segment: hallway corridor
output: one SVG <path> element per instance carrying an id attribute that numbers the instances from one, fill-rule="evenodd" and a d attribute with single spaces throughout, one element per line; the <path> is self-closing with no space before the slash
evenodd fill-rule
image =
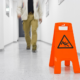
<path id="1" fill-rule="evenodd" d="M 51 47 L 51 45 L 46 44 L 42 42 L 39 42 L 38 40 L 38 47 L 37 47 L 38 49 L 36 53 L 33 53 L 31 50 L 29 51 L 26 50 L 26 45 L 25 41 L 20 41 L 16 43 L 13 43 L 5 47 L 4 51 L 0 51 L 0 80 L 80 80 L 80 74 L 74 74 L 73 72 L 72 63 L 70 67 L 66 67 L 64 66 L 64 62 L 62 62 L 62 69 L 61 67 L 62 71 L 61 74 L 54 74 L 54 69 L 49 67 L 48 64 L 49 66 L 49 62 Z"/>

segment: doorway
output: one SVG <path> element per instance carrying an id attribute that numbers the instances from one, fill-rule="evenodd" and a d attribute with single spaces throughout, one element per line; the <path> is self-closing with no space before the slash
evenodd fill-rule
<path id="1" fill-rule="evenodd" d="M 19 37 L 24 37 L 23 25 L 22 22 L 23 22 L 20 17 L 19 22 Z"/>

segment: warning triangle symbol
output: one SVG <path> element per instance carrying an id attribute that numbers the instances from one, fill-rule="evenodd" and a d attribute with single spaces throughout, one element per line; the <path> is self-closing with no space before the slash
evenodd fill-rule
<path id="1" fill-rule="evenodd" d="M 59 49 L 64 49 L 73 48 L 72 44 L 70 42 L 66 36 L 64 35 L 61 40 L 58 46 Z"/>

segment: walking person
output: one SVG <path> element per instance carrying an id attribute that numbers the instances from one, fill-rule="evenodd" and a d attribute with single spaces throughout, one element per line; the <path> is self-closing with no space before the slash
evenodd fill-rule
<path id="1" fill-rule="evenodd" d="M 41 24 L 42 20 L 42 13 L 41 4 L 40 0 L 19 0 L 18 4 L 17 11 L 18 18 L 21 18 L 23 21 L 23 29 L 25 34 L 25 38 L 27 45 L 27 50 L 30 50 L 31 46 L 32 43 L 32 51 L 35 52 L 36 52 L 37 46 L 36 42 L 37 44 L 37 31 L 36 33 L 38 26 L 38 20 Z M 30 28 L 32 25 L 32 41 L 29 34 L 30 30 Z"/>

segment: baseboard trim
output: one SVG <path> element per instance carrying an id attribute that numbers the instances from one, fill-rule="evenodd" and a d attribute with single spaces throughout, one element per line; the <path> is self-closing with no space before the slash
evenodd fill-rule
<path id="1" fill-rule="evenodd" d="M 41 40 L 37 40 L 39 41 L 49 45 L 52 46 L 52 44 Z M 77 53 L 80 57 L 80 53 L 78 52 Z"/>
<path id="2" fill-rule="evenodd" d="M 26 39 L 23 37 L 19 37 L 18 41 L 24 41 Z"/>
<path id="3" fill-rule="evenodd" d="M 4 48 L 14 43 L 17 43 L 19 41 L 12 41 L 14 42 L 10 42 L 10 43 L 5 45 Z"/>
<path id="4" fill-rule="evenodd" d="M 14 43 L 18 43 L 16 42 L 23 40 L 25 40 L 25 38 L 20 38 L 17 40 L 19 41 L 14 41 L 4 46 L 4 48 Z M 52 46 L 52 44 L 41 40 L 37 40 L 37 41 L 42 42 L 51 46 Z M 0 51 L 4 51 L 4 49 L 0 49 Z M 77 53 L 80 57 L 80 53 L 78 52 Z"/>
<path id="5" fill-rule="evenodd" d="M 44 43 L 45 43 L 49 45 L 53 45 L 52 44 L 41 40 L 37 40 Z"/>
<path id="6" fill-rule="evenodd" d="M 4 51 L 4 49 L 0 49 L 0 53 L 2 51 Z"/>
<path id="7" fill-rule="evenodd" d="M 80 53 L 76 53 L 79 55 L 80 57 Z"/>

